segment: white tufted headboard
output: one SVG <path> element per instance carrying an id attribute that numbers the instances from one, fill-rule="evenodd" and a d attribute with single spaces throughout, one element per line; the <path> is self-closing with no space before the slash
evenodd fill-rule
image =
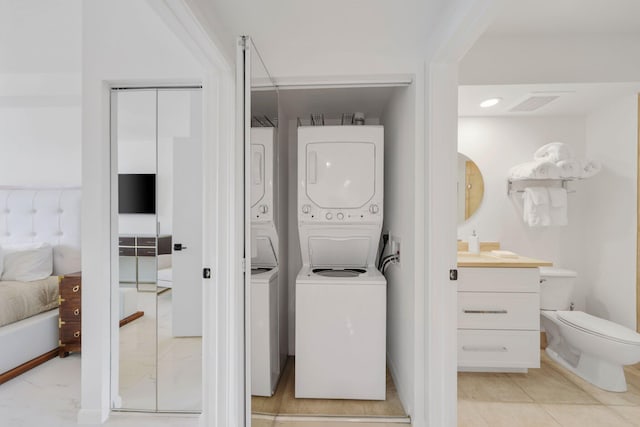
<path id="1" fill-rule="evenodd" d="M 81 203 L 81 192 L 80 188 L 46 189 L 12 188 L 0 187 L 0 245 L 9 243 L 47 242 L 53 246 L 53 275 L 65 274 L 80 271 L 81 267 L 80 233 Z"/>

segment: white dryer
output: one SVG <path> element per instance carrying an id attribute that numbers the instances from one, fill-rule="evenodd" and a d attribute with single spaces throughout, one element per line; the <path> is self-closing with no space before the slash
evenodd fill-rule
<path id="1" fill-rule="evenodd" d="M 251 128 L 251 228 L 252 242 L 251 275 L 251 364 L 252 395 L 271 396 L 274 392 L 286 358 L 286 352 L 283 357 L 280 341 L 281 326 L 280 317 L 280 310 L 286 310 L 286 307 L 280 307 L 280 300 L 278 266 L 278 236 L 274 221 L 274 193 L 273 189 L 274 157 L 274 128 Z"/>
<path id="2" fill-rule="evenodd" d="M 275 159 L 274 155 L 275 137 L 275 128 L 270 127 L 258 128 L 251 128 L 250 134 L 251 158 L 251 169 L 250 173 L 251 185 L 251 222 L 273 222 L 275 217 L 274 214 L 274 179 Z"/>
<path id="3" fill-rule="evenodd" d="M 301 398 L 361 399 L 384 400 L 386 388 L 386 279 L 374 266 L 382 225 L 383 199 L 383 128 L 379 126 L 323 126 L 319 127 L 299 127 L 298 132 L 298 218 L 303 267 L 296 279 L 296 352 L 295 397 Z"/>

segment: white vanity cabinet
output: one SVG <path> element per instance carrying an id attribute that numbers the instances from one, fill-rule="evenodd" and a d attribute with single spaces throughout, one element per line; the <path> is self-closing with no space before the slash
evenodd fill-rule
<path id="1" fill-rule="evenodd" d="M 540 356 L 539 271 L 538 267 L 526 268 L 461 267 L 458 276 L 458 367 L 460 371 L 494 371 L 517 372 L 540 367 Z"/>

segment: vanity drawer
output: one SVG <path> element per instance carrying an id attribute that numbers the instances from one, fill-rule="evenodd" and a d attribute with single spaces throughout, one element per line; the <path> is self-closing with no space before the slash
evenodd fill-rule
<path id="1" fill-rule="evenodd" d="M 458 329 L 496 329 L 519 330 L 539 330 L 539 293 L 458 292 Z"/>
<path id="2" fill-rule="evenodd" d="M 538 268 L 495 268 L 473 267 L 464 267 L 458 269 L 458 291 L 477 292 L 539 292 L 539 283 L 540 277 Z"/>
<path id="3" fill-rule="evenodd" d="M 479 370 L 490 368 L 496 369 L 505 368 L 540 368 L 539 331 L 504 331 L 482 330 L 458 330 L 458 368 L 480 368 Z"/>

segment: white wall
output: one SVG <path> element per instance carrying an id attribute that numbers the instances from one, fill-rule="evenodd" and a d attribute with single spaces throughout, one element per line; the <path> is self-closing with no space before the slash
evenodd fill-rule
<path id="1" fill-rule="evenodd" d="M 81 179 L 80 129 L 81 125 L 80 94 L 81 42 L 81 12 L 79 0 L 61 0 L 54 2 L 43 0 L 16 1 L 2 0 L 0 6 L 0 102 L 0 185 L 35 186 L 79 186 Z"/>
<path id="2" fill-rule="evenodd" d="M 145 85 L 163 83 L 201 83 L 203 72 L 199 64 L 146 2 L 86 0 L 82 2 L 83 34 L 82 63 L 83 119 L 82 138 L 83 222 L 82 226 L 83 268 L 83 353 L 80 422 L 96 423 L 108 417 L 110 405 L 110 374 L 111 348 L 117 349 L 117 341 L 111 339 L 109 318 L 117 319 L 117 305 L 110 309 L 111 277 L 117 277 L 110 267 L 111 256 L 116 256 L 112 247 L 116 240 L 109 233 L 109 224 L 115 225 L 115 216 L 110 212 L 111 186 L 110 147 L 108 122 L 109 112 L 108 83 L 141 83 Z"/>
<path id="3" fill-rule="evenodd" d="M 481 205 L 474 215 L 463 224 L 458 226 L 458 239 L 466 241 L 475 228 L 481 241 L 498 241 L 503 249 L 510 250 L 522 255 L 551 261 L 557 266 L 582 272 L 584 268 L 582 249 L 582 237 L 584 233 L 582 202 L 587 197 L 585 192 L 592 181 L 586 181 L 573 184 L 576 192 L 568 195 L 568 225 L 560 227 L 527 227 L 522 218 L 522 194 L 507 195 L 507 178 L 509 169 L 516 164 L 532 160 L 535 149 L 549 142 L 560 141 L 568 144 L 577 156 L 585 155 L 585 118 L 569 117 L 533 117 L 509 118 L 503 117 L 459 118 L 458 151 L 467 156 L 477 164 L 484 179 L 485 193 Z M 585 288 L 578 288 L 574 297 L 577 308 L 584 308 Z"/>
<path id="4" fill-rule="evenodd" d="M 640 58 L 637 54 L 637 47 L 640 42 L 640 37 L 636 34 L 609 34 L 547 35 L 535 35 L 482 36 L 460 63 L 460 84 L 510 84 L 576 82 L 622 82 L 637 81 L 640 70 Z"/>
<path id="5" fill-rule="evenodd" d="M 586 151 L 589 156 L 602 162 L 603 168 L 601 173 L 583 184 L 585 199 L 582 207 L 584 214 L 584 234 L 583 243 L 584 269 L 578 280 L 579 286 L 587 288 L 587 311 L 593 314 L 636 330 L 636 272 L 637 184 L 638 100 L 637 93 L 613 100 L 586 117 Z"/>
<path id="6" fill-rule="evenodd" d="M 384 110 L 381 119 L 385 131 L 384 218 L 383 231 L 400 240 L 400 264 L 391 266 L 387 271 L 387 360 L 393 375 L 401 400 L 409 414 L 414 414 L 415 352 L 414 334 L 415 330 L 415 267 L 416 259 L 414 247 L 416 235 L 414 227 L 415 219 L 415 178 L 414 163 L 416 152 L 415 124 L 416 94 L 415 85 L 396 89 Z"/>

